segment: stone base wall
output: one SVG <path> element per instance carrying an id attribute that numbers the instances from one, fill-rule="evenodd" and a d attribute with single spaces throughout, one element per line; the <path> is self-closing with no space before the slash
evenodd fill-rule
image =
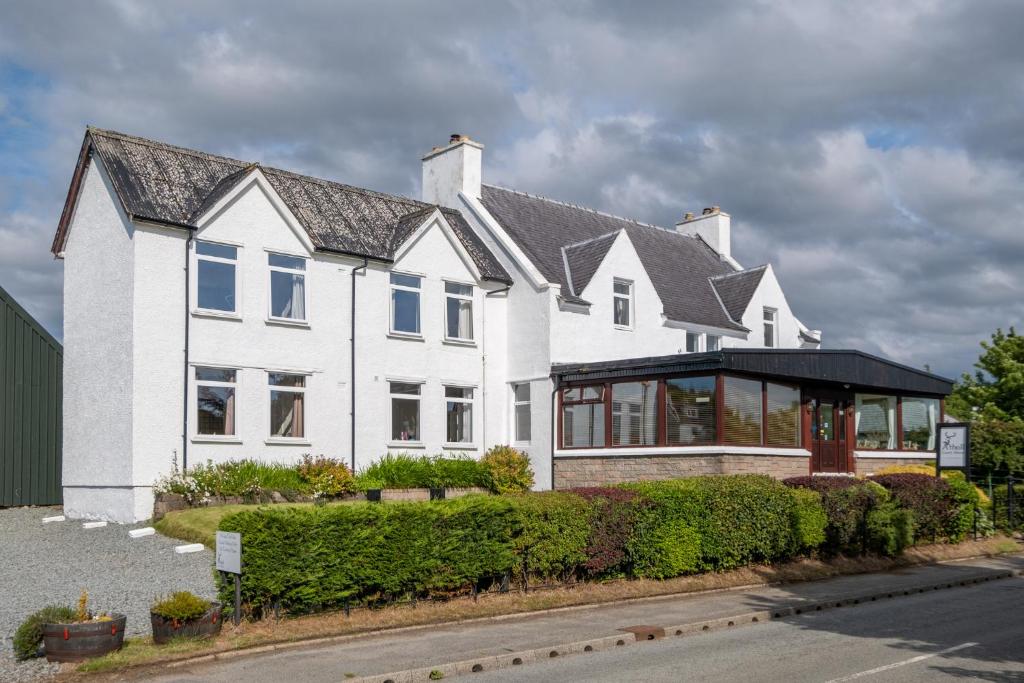
<path id="1" fill-rule="evenodd" d="M 904 465 L 924 465 L 930 461 L 917 458 L 857 458 L 855 464 L 857 476 L 867 476 L 873 474 L 886 467 Z"/>
<path id="2" fill-rule="evenodd" d="M 661 455 L 586 457 L 555 457 L 554 462 L 555 489 L 593 486 L 598 486 L 645 480 L 673 479 L 693 476 L 727 474 L 765 474 L 778 478 L 809 475 L 809 457 L 756 455 L 723 454 L 719 455 Z"/>

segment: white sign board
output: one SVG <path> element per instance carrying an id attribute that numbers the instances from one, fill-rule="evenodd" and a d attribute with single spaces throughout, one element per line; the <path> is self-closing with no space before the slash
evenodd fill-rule
<path id="1" fill-rule="evenodd" d="M 216 570 L 237 574 L 241 574 L 241 538 L 240 533 L 232 532 L 216 531 Z"/>
<path id="2" fill-rule="evenodd" d="M 938 448 L 938 464 L 940 468 L 967 468 L 967 458 L 969 438 L 967 424 L 959 425 L 940 425 L 938 432 L 939 439 Z"/>

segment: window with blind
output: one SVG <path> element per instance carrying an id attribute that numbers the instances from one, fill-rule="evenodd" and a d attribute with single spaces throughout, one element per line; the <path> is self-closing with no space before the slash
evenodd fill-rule
<path id="1" fill-rule="evenodd" d="M 623 383 L 612 385 L 612 445 L 655 445 L 657 438 L 657 382 L 653 381 Z"/>
<path id="2" fill-rule="evenodd" d="M 724 407 L 723 422 L 724 440 L 731 444 L 758 446 L 762 441 L 762 383 L 759 381 L 727 376 L 724 379 Z"/>
<path id="3" fill-rule="evenodd" d="M 697 445 L 712 444 L 716 442 L 716 427 L 715 396 L 716 378 L 712 376 L 701 376 L 666 380 L 666 410 L 667 442 L 671 445 Z"/>
<path id="4" fill-rule="evenodd" d="M 601 447 L 605 446 L 604 388 L 600 386 L 563 389 L 562 400 L 563 404 L 562 427 L 563 433 L 562 442 L 563 448 Z"/>
<path id="5" fill-rule="evenodd" d="M 792 447 L 800 447 L 800 389 L 769 382 L 766 385 L 766 400 L 767 404 L 766 419 L 766 427 L 767 445 L 771 446 Z"/>

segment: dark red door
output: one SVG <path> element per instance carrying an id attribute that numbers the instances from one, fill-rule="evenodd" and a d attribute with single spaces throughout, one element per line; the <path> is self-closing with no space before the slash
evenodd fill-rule
<path id="1" fill-rule="evenodd" d="M 846 410 L 848 401 L 841 398 L 829 396 L 811 398 L 810 448 L 812 455 L 811 472 L 836 473 L 846 473 L 848 469 Z"/>

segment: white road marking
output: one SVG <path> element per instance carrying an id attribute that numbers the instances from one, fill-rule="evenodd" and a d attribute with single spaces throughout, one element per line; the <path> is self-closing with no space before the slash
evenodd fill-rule
<path id="1" fill-rule="evenodd" d="M 948 654 L 953 652 L 975 646 L 979 643 L 966 643 L 933 653 L 922 655 L 898 662 L 853 674 L 843 677 L 830 680 L 826 683 L 840 683 L 856 679 L 897 668 L 922 661 L 938 656 Z"/>

